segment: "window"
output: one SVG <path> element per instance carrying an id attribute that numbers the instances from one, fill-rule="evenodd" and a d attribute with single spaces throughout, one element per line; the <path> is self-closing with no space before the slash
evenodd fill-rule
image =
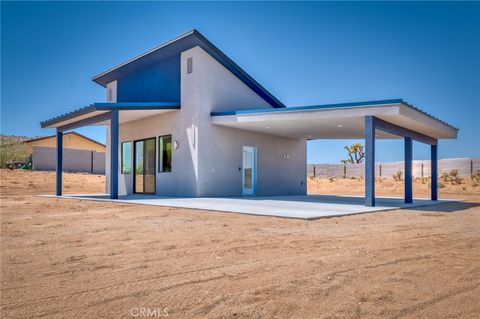
<path id="1" fill-rule="evenodd" d="M 124 174 L 131 174 L 132 172 L 132 142 L 122 142 L 121 146 L 121 173 Z"/>
<path id="2" fill-rule="evenodd" d="M 159 163 L 158 164 L 159 172 L 171 172 L 172 170 L 172 135 L 166 135 L 164 136 L 160 136 L 159 139 L 159 150 L 158 159 Z"/>

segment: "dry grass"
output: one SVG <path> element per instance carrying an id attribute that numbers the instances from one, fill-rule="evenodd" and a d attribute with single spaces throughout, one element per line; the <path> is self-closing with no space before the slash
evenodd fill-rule
<path id="1" fill-rule="evenodd" d="M 24 161 L 29 158 L 28 148 L 24 141 L 28 139 L 27 137 L 15 136 L 10 136 L 0 135 L 0 168 L 5 168 L 8 163 L 19 161 Z"/>

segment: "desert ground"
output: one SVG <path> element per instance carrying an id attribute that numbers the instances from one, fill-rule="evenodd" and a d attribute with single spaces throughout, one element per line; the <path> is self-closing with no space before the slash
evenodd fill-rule
<path id="1" fill-rule="evenodd" d="M 152 206 L 146 206 L 37 197 L 38 194 L 52 194 L 54 190 L 54 174 L 46 172 L 10 171 L 1 170 L 1 317 L 8 318 L 138 318 L 148 315 L 175 318 L 480 318 L 480 186 L 464 185 L 448 185 L 440 190 L 440 198 L 466 198 L 465 202 L 444 204 L 411 210 L 399 210 L 308 221 Z M 363 194 L 362 180 L 324 180 L 309 180 L 309 193 Z M 84 174 L 64 174 L 64 188 L 67 193 L 104 192 L 104 177 Z M 401 195 L 403 183 L 383 180 L 377 182 L 377 194 L 382 195 Z M 416 180 L 414 190 L 416 196 L 428 197 L 428 185 Z"/>

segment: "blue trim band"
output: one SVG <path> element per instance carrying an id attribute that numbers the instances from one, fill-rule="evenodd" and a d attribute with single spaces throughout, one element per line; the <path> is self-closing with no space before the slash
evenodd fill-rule
<path id="1" fill-rule="evenodd" d="M 180 102 L 115 102 L 117 103 L 109 102 L 105 103 L 104 101 L 99 103 L 95 103 L 93 104 L 97 110 L 102 110 L 106 109 L 111 110 L 116 109 L 120 110 L 124 108 L 140 109 L 144 108 L 155 109 L 159 109 L 180 108 Z"/>
<path id="2" fill-rule="evenodd" d="M 169 109 L 173 110 L 180 109 L 180 102 L 120 102 L 116 103 L 94 103 L 90 105 L 59 116 L 53 118 L 40 123 L 41 127 L 44 128 L 61 122 L 67 120 L 96 111 L 107 111 L 116 110 L 120 111 L 125 110 L 157 110 L 155 109 L 164 110 Z"/>

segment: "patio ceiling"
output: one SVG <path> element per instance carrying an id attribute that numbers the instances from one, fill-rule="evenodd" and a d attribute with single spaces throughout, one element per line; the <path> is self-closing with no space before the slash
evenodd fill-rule
<path id="1" fill-rule="evenodd" d="M 231 112 L 212 113 L 212 124 L 296 139 L 363 139 L 365 135 L 365 116 L 373 116 L 396 125 L 425 135 L 437 139 L 456 139 L 458 129 L 408 104 L 400 99 L 390 100 L 339 104 L 299 107 L 290 107 L 282 109 L 262 109 Z M 402 138 L 384 131 L 376 130 L 376 138 L 385 139 Z"/>

